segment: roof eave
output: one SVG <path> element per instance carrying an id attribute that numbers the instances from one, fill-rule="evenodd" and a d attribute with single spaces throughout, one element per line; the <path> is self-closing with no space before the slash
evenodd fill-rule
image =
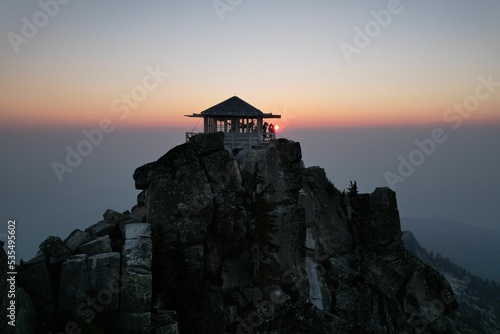
<path id="1" fill-rule="evenodd" d="M 263 117 L 261 118 L 281 118 L 281 115 L 276 115 L 278 114 L 273 115 L 272 113 L 266 114 L 263 113 L 261 116 Z"/>
<path id="2" fill-rule="evenodd" d="M 280 119 L 282 115 L 265 114 L 263 113 L 258 115 L 242 114 L 233 114 L 235 115 L 228 114 L 224 115 L 212 114 L 197 114 L 193 113 L 192 115 L 183 115 L 186 117 L 202 117 L 223 118 L 275 118 Z"/>

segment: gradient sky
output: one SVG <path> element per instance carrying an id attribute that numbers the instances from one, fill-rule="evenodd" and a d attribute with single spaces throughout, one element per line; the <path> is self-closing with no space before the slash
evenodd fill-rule
<path id="1" fill-rule="evenodd" d="M 475 93 L 480 75 L 500 83 L 500 0 L 400 0 L 400 14 L 392 15 L 391 22 L 348 62 L 339 46 L 344 42 L 353 45 L 357 27 L 364 30 L 366 24 L 374 20 L 371 12 L 386 9 L 390 1 L 326 1 L 270 1 L 230 0 L 235 5 L 220 18 L 212 0 L 182 1 L 73 0 L 59 8 L 38 31 L 16 50 L 10 40 L 14 34 L 22 36 L 25 22 L 44 19 L 39 1 L 0 0 L 0 221 L 19 219 L 19 255 L 27 259 L 36 253 L 38 244 L 49 235 L 65 237 L 75 228 L 83 229 L 100 220 L 105 209 L 126 210 L 134 205 L 136 193 L 131 176 L 135 168 L 157 158 L 184 141 L 184 131 L 194 129 L 197 120 L 182 116 L 206 109 L 236 94 L 262 111 L 282 114 L 279 135 L 301 142 L 305 166 L 320 165 L 339 189 L 347 188 L 350 180 L 357 180 L 361 192 L 371 192 L 377 186 L 387 186 L 384 171 L 397 172 L 399 155 L 406 157 L 417 148 L 413 140 L 428 138 L 433 128 L 442 127 L 449 138 L 403 183 L 397 185 L 398 206 L 402 217 L 442 217 L 500 231 L 498 212 L 500 201 L 500 87 L 466 119 L 458 132 L 442 119 L 448 109 Z M 53 161 L 64 162 L 67 146 L 75 147 L 83 138 L 82 129 L 95 129 L 103 118 L 109 118 L 117 128 L 60 184 L 52 168 Z M 169 75 L 125 116 L 113 111 L 113 104 L 124 107 L 121 98 L 141 86 L 148 69 L 158 67 Z M 0 241 L 7 237 L 2 227 Z M 42 4 L 57 0 L 41 0 Z"/>
<path id="2" fill-rule="evenodd" d="M 371 12 L 386 9 L 390 1 L 231 1 L 238 4 L 219 16 L 212 0 L 194 1 L 72 1 L 59 7 L 56 14 L 15 52 L 9 37 L 9 32 L 21 36 L 25 18 L 33 23 L 42 8 L 37 1 L 2 0 L 0 4 L 0 125 L 32 126 L 97 124 L 103 117 L 118 118 L 111 108 L 113 102 L 142 82 L 147 66 L 160 68 L 170 75 L 119 123 L 130 126 L 145 125 L 193 125 L 193 120 L 182 118 L 183 114 L 201 111 L 235 94 L 267 113 L 286 110 L 292 116 L 285 126 L 299 127 L 441 123 L 444 111 L 473 92 L 478 83 L 477 77 L 491 74 L 500 81 L 500 3 L 496 0 L 467 1 L 463 0 L 425 1 L 401 0 L 398 14 L 391 15 L 391 21 L 348 63 L 340 48 L 342 42 L 354 45 L 355 27 L 361 28 L 374 19 Z M 471 122 L 499 121 L 500 93 L 481 103 Z"/>

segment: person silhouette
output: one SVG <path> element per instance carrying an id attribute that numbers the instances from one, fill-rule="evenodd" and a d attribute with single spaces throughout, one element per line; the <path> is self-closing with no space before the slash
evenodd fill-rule
<path id="1" fill-rule="evenodd" d="M 267 140 L 268 135 L 266 133 L 268 129 L 268 123 L 266 122 L 265 121 L 262 127 L 263 135 L 262 137 L 264 141 Z"/>
<path id="2" fill-rule="evenodd" d="M 269 126 L 269 132 L 274 133 L 275 131 L 274 125 L 271 123 Z"/>

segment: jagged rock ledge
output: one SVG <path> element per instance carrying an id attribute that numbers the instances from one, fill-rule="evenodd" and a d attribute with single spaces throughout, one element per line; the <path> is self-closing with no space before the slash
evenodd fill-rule
<path id="1" fill-rule="evenodd" d="M 30 326 L 40 332 L 78 330 L 84 332 L 177 333 L 413 333 L 424 331 L 431 333 L 455 333 L 454 324 L 448 314 L 458 307 L 450 286 L 441 274 L 406 251 L 402 242 L 395 192 L 387 188 L 378 188 L 370 194 L 342 193 L 336 189 L 320 167 L 304 167 L 299 143 L 280 138 L 264 147 L 234 151 L 224 148 L 222 133 L 193 136 L 188 143 L 175 147 L 155 162 L 140 167 L 134 172 L 135 187 L 141 191 L 131 212 L 120 213 L 110 210 L 104 213 L 103 220 L 84 230 L 76 230 L 64 240 L 51 236 L 41 244 L 37 256 L 19 267 L 20 304 Z"/>

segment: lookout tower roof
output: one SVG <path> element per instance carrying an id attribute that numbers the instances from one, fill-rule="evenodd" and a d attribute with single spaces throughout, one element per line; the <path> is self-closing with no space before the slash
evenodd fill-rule
<path id="1" fill-rule="evenodd" d="M 280 118 L 280 115 L 272 115 L 272 113 L 265 114 L 261 111 L 243 100 L 236 96 L 234 96 L 228 99 L 205 110 L 198 114 L 194 113 L 191 115 L 185 115 L 191 117 L 217 116 L 240 117 L 245 117 L 254 118 L 258 117 L 269 118 Z"/>

